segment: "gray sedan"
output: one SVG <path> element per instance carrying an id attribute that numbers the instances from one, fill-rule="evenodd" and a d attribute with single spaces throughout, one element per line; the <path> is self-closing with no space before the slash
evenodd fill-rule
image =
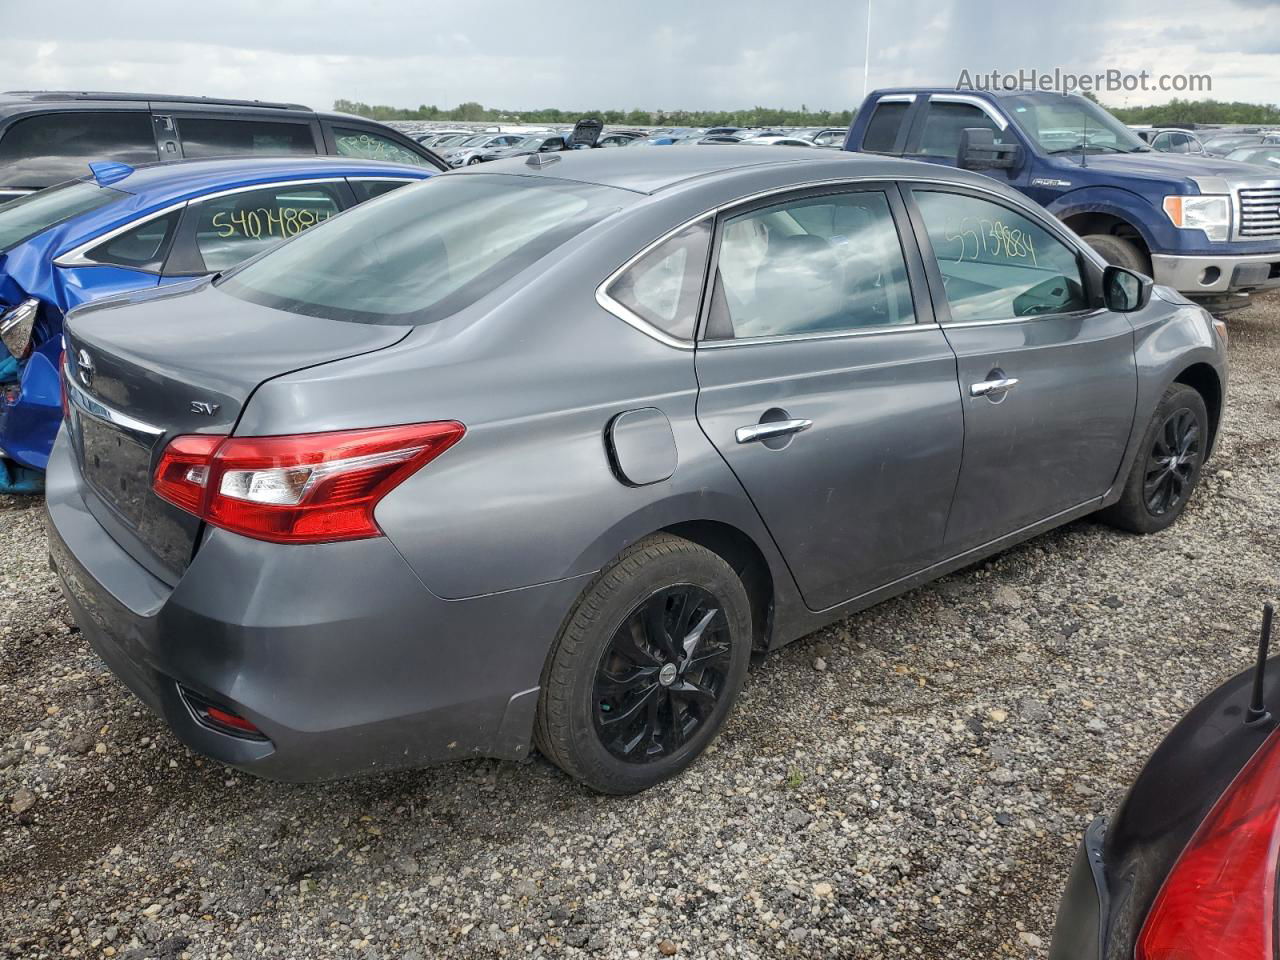
<path id="1" fill-rule="evenodd" d="M 225 275 L 89 306 L 68 317 L 64 374 L 69 412 L 49 464 L 47 502 L 52 559 L 82 632 L 111 668 L 195 750 L 264 776 L 305 781 L 480 755 L 521 759 L 533 747 L 600 792 L 633 793 L 679 772 L 709 745 L 743 685 L 750 657 L 1078 517 L 1094 514 L 1127 531 L 1160 531 L 1183 512 L 1215 441 L 1226 391 L 1225 330 L 1195 304 L 1105 262 L 1043 210 L 981 175 L 870 155 L 710 147 L 696 151 L 582 151 L 507 160 L 437 177 L 364 204 Z"/>

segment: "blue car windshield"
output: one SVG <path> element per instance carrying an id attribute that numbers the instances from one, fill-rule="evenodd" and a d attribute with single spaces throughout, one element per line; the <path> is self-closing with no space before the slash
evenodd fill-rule
<path id="1" fill-rule="evenodd" d="M 58 224 L 91 211 L 126 195 L 119 191 L 98 186 L 95 182 L 79 181 L 43 190 L 0 206 L 0 252 L 4 252 Z"/>
<path id="2" fill-rule="evenodd" d="M 218 288 L 241 299 L 298 314 L 367 323 L 426 324 L 460 311 L 627 203 L 632 194 L 609 187 L 559 179 L 480 174 L 437 177 L 360 205 L 318 228 L 308 230 L 224 277 Z"/>

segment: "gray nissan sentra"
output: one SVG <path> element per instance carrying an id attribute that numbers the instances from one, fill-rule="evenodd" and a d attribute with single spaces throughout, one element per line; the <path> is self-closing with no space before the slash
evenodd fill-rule
<path id="1" fill-rule="evenodd" d="M 47 503 L 52 558 L 82 632 L 111 668 L 195 750 L 266 777 L 304 781 L 475 756 L 522 758 L 532 747 L 597 791 L 632 793 L 683 770 L 715 737 L 744 681 L 749 657 L 1087 513 L 1138 534 L 1163 529 L 1182 513 L 1215 442 L 1226 390 L 1225 330 L 1198 306 L 1138 275 L 1105 264 L 1081 240 L 1024 198 L 980 175 L 896 159 L 727 147 L 687 151 L 586 151 L 501 162 L 441 176 L 362 205 L 221 277 L 88 307 L 68 318 L 64 370 L 68 414 L 49 465 Z"/>

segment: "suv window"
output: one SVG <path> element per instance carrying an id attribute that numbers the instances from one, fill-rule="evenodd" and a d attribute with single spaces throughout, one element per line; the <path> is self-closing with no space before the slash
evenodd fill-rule
<path id="1" fill-rule="evenodd" d="M 5 186 L 42 187 L 88 174 L 88 162 L 110 160 L 133 165 L 157 161 L 158 157 L 150 113 L 143 111 L 119 111 L 89 112 L 65 111 L 33 116 L 15 121 L 0 138 L 0 184 Z"/>
<path id="2" fill-rule="evenodd" d="M 888 199 L 879 191 L 860 192 L 804 198 L 756 210 L 727 220 L 723 227 L 707 335 L 711 339 L 743 338 L 829 332 L 916 322 L 904 257 Z"/>
<path id="3" fill-rule="evenodd" d="M 941 273 L 953 322 L 997 320 L 1082 310 L 1088 306 L 1078 253 L 1033 221 L 1007 207 L 988 201 L 959 194 L 917 190 L 912 192 L 921 213 Z"/>
<path id="4" fill-rule="evenodd" d="M 181 210 L 175 210 L 164 215 L 146 220 L 127 231 L 87 251 L 85 257 L 98 263 L 147 270 L 159 270 L 163 264 L 169 243 L 180 218 Z"/>
<path id="5" fill-rule="evenodd" d="M 313 154 L 317 153 L 311 124 L 277 121 L 247 120 L 210 117 L 180 117 L 176 120 L 185 158 L 204 158 L 240 154 L 272 155 Z"/>
<path id="6" fill-rule="evenodd" d="M 867 151 L 884 152 L 891 152 L 895 149 L 900 130 L 906 118 L 911 103 L 902 101 L 879 101 L 876 106 L 864 133 L 862 149 Z"/>
<path id="7" fill-rule="evenodd" d="M 927 111 L 919 144 L 915 151 L 917 155 L 956 159 L 959 150 L 962 130 L 969 128 L 979 128 L 992 130 L 996 144 L 1007 142 L 1002 136 L 1003 131 L 983 110 L 972 104 L 931 100 L 926 106 Z"/>
<path id="8" fill-rule="evenodd" d="M 711 230 L 710 221 L 706 220 L 687 227 L 647 253 L 607 288 L 609 296 L 647 322 L 676 338 L 692 340 L 694 333 Z"/>
<path id="9" fill-rule="evenodd" d="M 226 195 L 190 205 L 188 217 L 194 219 L 194 244 L 199 260 L 194 269 L 184 268 L 181 272 L 199 273 L 224 271 L 252 256 L 329 218 L 341 210 L 336 185 L 327 184 L 281 185 Z"/>
<path id="10" fill-rule="evenodd" d="M 427 167 L 435 166 L 425 158 L 393 140 L 378 133 L 362 129 L 343 127 L 335 125 L 333 131 L 338 155 L 366 159 L 380 160 Z"/>

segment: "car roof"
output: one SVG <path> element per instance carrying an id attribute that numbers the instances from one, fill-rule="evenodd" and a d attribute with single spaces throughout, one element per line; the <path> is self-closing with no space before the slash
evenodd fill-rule
<path id="1" fill-rule="evenodd" d="M 166 103 L 186 103 L 198 105 L 236 106 L 280 109 L 313 112 L 310 107 L 296 103 L 162 94 L 112 92 L 100 91 L 6 91 L 0 95 L 0 105 L 11 102 L 28 103 L 54 103 L 108 101 L 139 103 L 161 102 Z"/>
<path id="2" fill-rule="evenodd" d="M 849 177 L 872 178 L 919 177 L 924 169 L 933 177 L 965 183 L 973 181 L 988 183 L 991 178 L 930 164 L 877 155 L 829 150 L 747 150 L 738 145 L 709 145 L 697 150 L 580 150 L 554 154 L 555 159 L 531 164 L 528 158 L 519 157 L 494 161 L 478 169 L 454 171 L 446 176 L 482 175 L 498 173 L 569 180 L 604 185 L 643 194 L 652 194 L 695 179 L 727 179 L 752 170 L 786 164 L 849 165 Z"/>
<path id="3" fill-rule="evenodd" d="M 296 179 L 359 176 L 410 176 L 419 179 L 437 170 L 430 168 L 359 158 L 308 155 L 272 157 L 232 157 L 189 160 L 140 165 L 128 176 L 110 185 L 116 190 L 141 196 L 145 194 L 148 201 L 176 200 L 221 187 L 226 188 L 281 179 Z"/>

